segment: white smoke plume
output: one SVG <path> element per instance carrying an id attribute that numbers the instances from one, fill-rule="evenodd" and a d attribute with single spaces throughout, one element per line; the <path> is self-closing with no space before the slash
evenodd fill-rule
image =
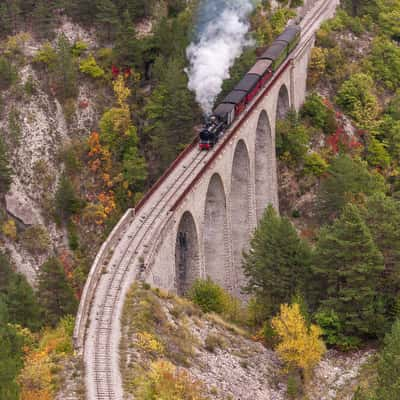
<path id="1" fill-rule="evenodd" d="M 245 46 L 251 45 L 251 41 L 247 36 L 249 29 L 248 17 L 255 5 L 255 0 L 202 0 L 199 11 L 197 33 L 196 40 L 188 47 L 186 53 L 191 66 L 186 71 L 189 78 L 189 89 L 195 92 L 196 99 L 206 114 L 211 114 L 215 99 L 221 90 L 223 81 L 229 77 L 229 70 L 236 58 L 240 56 Z"/>

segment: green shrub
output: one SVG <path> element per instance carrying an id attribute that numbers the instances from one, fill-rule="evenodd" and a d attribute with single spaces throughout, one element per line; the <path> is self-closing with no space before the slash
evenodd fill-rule
<path id="1" fill-rule="evenodd" d="M 88 49 L 88 45 L 84 41 L 78 40 L 73 44 L 72 49 L 72 53 L 74 57 L 78 57 Z"/>
<path id="2" fill-rule="evenodd" d="M 9 88 L 12 84 L 16 82 L 17 78 L 17 72 L 15 68 L 11 62 L 6 58 L 2 56 L 0 56 L 0 89 L 5 89 Z"/>
<path id="3" fill-rule="evenodd" d="M 290 164 L 295 165 L 302 161 L 308 149 L 309 137 L 308 129 L 301 123 L 296 112 L 292 110 L 290 111 L 285 119 L 277 122 L 276 133 L 276 147 L 278 156 L 283 160 L 287 161 Z"/>
<path id="4" fill-rule="evenodd" d="M 46 252 L 49 248 L 50 244 L 50 237 L 47 231 L 44 226 L 38 225 L 34 225 L 29 227 L 23 232 L 21 233 L 20 238 L 21 243 L 26 249 L 32 253 L 42 253 Z"/>
<path id="5" fill-rule="evenodd" d="M 222 314 L 227 310 L 229 299 L 229 295 L 220 286 L 215 283 L 209 278 L 205 280 L 196 280 L 189 292 L 189 298 L 202 309 L 203 312 L 213 312 L 217 313 Z"/>
<path id="6" fill-rule="evenodd" d="M 80 64 L 80 71 L 96 79 L 105 77 L 105 74 L 104 70 L 100 67 L 98 65 L 95 59 L 91 54 L 87 59 L 83 60 Z"/>
<path id="7" fill-rule="evenodd" d="M 328 168 L 328 164 L 318 153 L 314 152 L 310 154 L 306 154 L 305 158 L 304 159 L 304 172 L 306 175 L 310 175 L 318 177 L 324 174 Z"/>
<path id="8" fill-rule="evenodd" d="M 320 326 L 323 331 L 323 338 L 325 343 L 330 346 L 334 346 L 344 351 L 350 351 L 355 349 L 359 347 L 361 342 L 359 338 L 352 336 L 345 336 L 343 333 L 343 324 L 340 319 L 336 312 L 330 309 L 329 310 L 321 309 L 314 316 L 317 324 Z"/>
<path id="9" fill-rule="evenodd" d="M 371 122 L 377 117 L 379 110 L 378 100 L 371 88 L 374 88 L 374 82 L 371 76 L 363 73 L 357 73 L 352 76 L 342 84 L 336 97 L 337 104 L 357 122 L 362 127 L 369 127 Z"/>
<path id="10" fill-rule="evenodd" d="M 24 89 L 25 93 L 29 96 L 35 95 L 37 92 L 36 85 L 34 81 L 32 76 L 30 75 L 26 81 L 24 85 Z"/>
<path id="11" fill-rule="evenodd" d="M 41 48 L 36 54 L 34 57 L 33 62 L 37 64 L 43 64 L 48 67 L 54 67 L 54 66 L 57 62 L 57 53 L 50 43 L 45 43 Z"/>
<path id="12" fill-rule="evenodd" d="M 325 134 L 329 135 L 336 131 L 337 125 L 334 111 L 329 109 L 323 102 L 322 97 L 315 93 L 311 93 L 307 98 L 302 108 L 301 113 L 301 117 L 309 120 L 311 125 L 318 128 L 322 129 Z"/>
<path id="13" fill-rule="evenodd" d="M 390 90 L 396 90 L 400 85 L 400 49 L 399 45 L 386 38 L 378 37 L 373 42 L 370 56 L 367 58 L 366 67 L 373 77 L 376 82 L 380 82 Z"/>

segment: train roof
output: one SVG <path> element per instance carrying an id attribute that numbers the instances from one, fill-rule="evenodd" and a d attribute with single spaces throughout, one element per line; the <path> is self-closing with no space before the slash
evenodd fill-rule
<path id="1" fill-rule="evenodd" d="M 276 41 L 282 41 L 287 43 L 291 43 L 295 38 L 295 37 L 299 35 L 301 31 L 301 28 L 297 25 L 290 25 L 285 29 L 283 33 L 279 35 L 276 39 Z"/>
<path id="2" fill-rule="evenodd" d="M 233 110 L 235 106 L 234 104 L 226 103 L 220 103 L 215 109 L 213 113 L 213 115 L 216 115 L 220 117 L 224 117 L 227 113 L 229 113 Z"/>
<path id="3" fill-rule="evenodd" d="M 261 76 L 263 76 L 270 67 L 272 63 L 271 60 L 263 59 L 261 59 L 257 61 L 249 71 L 248 74 L 255 74 Z"/>
<path id="4" fill-rule="evenodd" d="M 241 103 L 244 98 L 246 97 L 247 93 L 247 91 L 237 90 L 233 90 L 224 98 L 223 103 L 231 103 L 236 105 L 237 104 Z"/>
<path id="5" fill-rule="evenodd" d="M 261 59 L 268 59 L 274 61 L 279 58 L 279 57 L 285 49 L 287 47 L 287 43 L 282 41 L 276 42 L 276 41 L 258 58 Z"/>
<path id="6" fill-rule="evenodd" d="M 235 86 L 234 90 L 239 90 L 248 92 L 252 90 L 255 86 L 259 80 L 260 78 L 258 75 L 254 74 L 247 73 L 239 83 Z"/>

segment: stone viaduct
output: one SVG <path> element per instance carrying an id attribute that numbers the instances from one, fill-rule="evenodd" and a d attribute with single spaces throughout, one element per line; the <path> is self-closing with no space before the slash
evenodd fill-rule
<path id="1" fill-rule="evenodd" d="M 76 349 L 84 355 L 88 399 L 124 399 L 120 373 L 118 351 L 120 332 L 120 319 L 125 295 L 134 280 L 144 280 L 152 285 L 182 294 L 187 290 L 196 278 L 210 277 L 236 295 L 240 295 L 240 288 L 244 281 L 241 270 L 242 251 L 248 246 L 249 238 L 268 203 L 278 208 L 277 176 L 275 150 L 275 123 L 286 114 L 291 106 L 298 110 L 305 98 L 307 67 L 315 33 L 323 20 L 333 15 L 339 0 L 317 0 L 302 21 L 302 37 L 299 45 L 284 63 L 239 120 L 227 131 L 213 150 L 209 152 L 199 152 L 196 140 L 180 155 L 134 210 L 128 210 L 102 246 L 91 269 L 82 297 L 76 321 L 74 336 Z"/>

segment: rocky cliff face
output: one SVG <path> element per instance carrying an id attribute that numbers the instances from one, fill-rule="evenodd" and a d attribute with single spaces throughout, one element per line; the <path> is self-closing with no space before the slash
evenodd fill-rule
<path id="1" fill-rule="evenodd" d="M 60 159 L 60 152 L 74 138 L 88 135 L 96 125 L 99 118 L 96 102 L 96 90 L 90 82 L 83 79 L 79 82 L 79 91 L 72 108 L 62 104 L 46 85 L 41 72 L 34 68 L 32 61 L 43 43 L 30 38 L 19 47 L 21 61 L 18 68 L 18 83 L 3 94 L 3 109 L 1 113 L 0 128 L 8 147 L 14 176 L 11 188 L 4 200 L 8 216 L 14 220 L 22 232 L 30 227 L 39 227 L 48 239 L 46 249 L 38 252 L 27 249 L 20 240 L 14 240 L 6 236 L 2 238 L 4 247 L 9 250 L 16 266 L 33 284 L 39 267 L 56 249 L 67 247 L 66 234 L 64 230 L 56 225 L 51 215 L 51 202 L 55 192 L 59 178 L 63 170 L 63 165 Z M 64 34 L 72 43 L 76 40 L 83 40 L 91 47 L 95 46 L 95 41 L 90 33 L 65 19 L 57 31 L 57 35 Z"/>

